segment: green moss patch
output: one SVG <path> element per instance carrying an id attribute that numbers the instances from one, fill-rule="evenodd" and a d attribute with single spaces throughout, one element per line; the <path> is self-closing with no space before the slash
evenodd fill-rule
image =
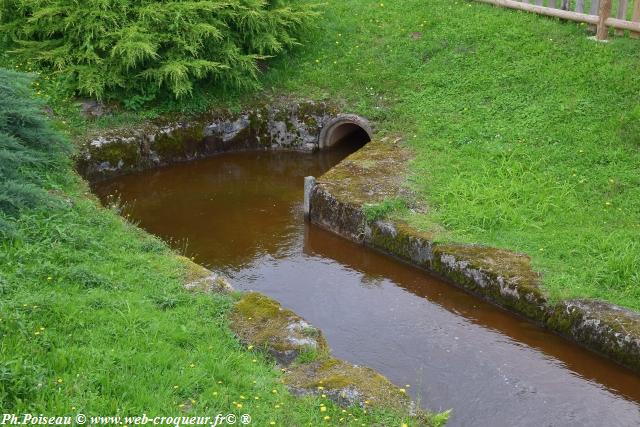
<path id="1" fill-rule="evenodd" d="M 231 328 L 236 334 L 250 349 L 256 347 L 274 357 L 284 372 L 283 382 L 296 395 L 316 395 L 330 400 L 341 407 L 348 408 L 358 407 L 364 410 L 389 411 L 411 419 L 413 425 L 433 425 L 435 418 L 430 414 L 418 410 L 403 389 L 398 388 L 377 372 L 369 368 L 354 365 L 330 356 L 328 346 L 321 332 L 291 311 L 283 308 L 274 300 L 257 292 L 245 293 L 235 305 L 230 314 Z"/>
<path id="2" fill-rule="evenodd" d="M 232 329 L 242 341 L 248 344 L 265 349 L 279 364 L 286 366 L 290 364 L 300 356 L 308 353 L 310 349 L 320 354 L 326 353 L 328 349 L 326 341 L 320 331 L 290 310 L 282 308 L 276 301 L 262 294 L 253 292 L 244 294 L 236 304 L 230 316 Z"/>
<path id="3" fill-rule="evenodd" d="M 409 194 L 403 185 L 405 180 L 406 172 L 406 163 L 410 156 L 410 152 L 399 140 L 383 139 L 369 142 L 366 146 L 351 155 L 318 179 L 318 184 L 328 191 L 339 201 L 355 205 L 377 204 L 389 199 Z"/>
<path id="4" fill-rule="evenodd" d="M 373 406 L 407 410 L 411 404 L 411 400 L 406 393 L 391 383 L 387 379 L 370 368 L 358 366 L 333 358 L 328 358 L 310 363 L 296 365 L 286 373 L 285 382 L 288 386 L 309 392 L 329 395 L 345 406 L 359 405 L 366 406 Z"/>

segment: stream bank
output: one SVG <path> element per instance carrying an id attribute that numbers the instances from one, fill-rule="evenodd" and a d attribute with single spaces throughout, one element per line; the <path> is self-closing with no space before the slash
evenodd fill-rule
<path id="1" fill-rule="evenodd" d="M 421 232 L 401 221 L 386 219 L 368 220 L 365 210 L 369 206 L 379 205 L 390 199 L 407 197 L 407 191 L 403 186 L 407 162 L 412 157 L 399 141 L 378 140 L 371 142 L 315 181 L 317 185 L 308 187 L 309 212 L 311 222 L 354 241 L 384 252 L 438 275 L 480 297 L 540 324 L 635 371 L 640 373 L 640 314 L 609 303 L 587 300 L 549 301 L 540 287 L 541 277 L 531 268 L 528 256 L 500 249 L 474 245 L 437 244 L 429 233 Z"/>

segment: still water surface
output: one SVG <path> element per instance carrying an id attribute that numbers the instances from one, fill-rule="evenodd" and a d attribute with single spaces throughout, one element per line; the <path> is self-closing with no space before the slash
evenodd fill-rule
<path id="1" fill-rule="evenodd" d="M 398 385 L 410 384 L 409 393 L 429 410 L 454 409 L 449 426 L 483 427 L 488 426 L 640 426 L 640 377 L 533 325 L 438 280 L 417 269 L 364 248 L 303 222 L 301 201 L 304 175 L 319 176 L 349 153 L 348 147 L 318 154 L 262 152 L 235 153 L 119 178 L 98 184 L 94 190 L 102 200 L 117 194 L 126 205 L 125 210 L 140 226 L 184 250 L 198 262 L 228 277 L 235 288 L 256 290 L 270 295 L 323 330 L 336 357 L 375 368 Z"/>

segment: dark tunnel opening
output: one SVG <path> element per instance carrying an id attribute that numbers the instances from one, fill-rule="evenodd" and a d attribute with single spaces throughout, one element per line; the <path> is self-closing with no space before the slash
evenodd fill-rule
<path id="1" fill-rule="evenodd" d="M 361 127 L 356 124 L 350 123 L 346 123 L 337 127 L 332 133 L 329 140 L 327 142 L 327 146 L 335 146 L 348 144 L 354 148 L 359 148 L 363 146 L 371 140 L 369 134 Z"/>

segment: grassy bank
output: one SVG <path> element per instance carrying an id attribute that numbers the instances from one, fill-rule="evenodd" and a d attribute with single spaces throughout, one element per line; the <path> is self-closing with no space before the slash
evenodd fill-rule
<path id="1" fill-rule="evenodd" d="M 189 266 L 162 242 L 128 223 L 115 212 L 101 208 L 82 180 L 74 174 L 68 154 L 69 144 L 50 130 L 39 105 L 28 100 L 28 92 L 18 87 L 23 77 L 0 70 L 0 176 L 4 184 L 0 191 L 0 335 L 0 405 L 5 413 L 29 413 L 56 416 L 83 414 L 90 416 L 215 416 L 219 413 L 250 414 L 253 425 L 312 426 L 327 424 L 346 425 L 400 425 L 405 421 L 395 413 L 357 408 L 342 411 L 323 396 L 295 398 L 282 386 L 280 372 L 260 353 L 244 348 L 228 328 L 227 314 L 237 296 L 188 293 L 182 288 L 190 273 Z"/>

